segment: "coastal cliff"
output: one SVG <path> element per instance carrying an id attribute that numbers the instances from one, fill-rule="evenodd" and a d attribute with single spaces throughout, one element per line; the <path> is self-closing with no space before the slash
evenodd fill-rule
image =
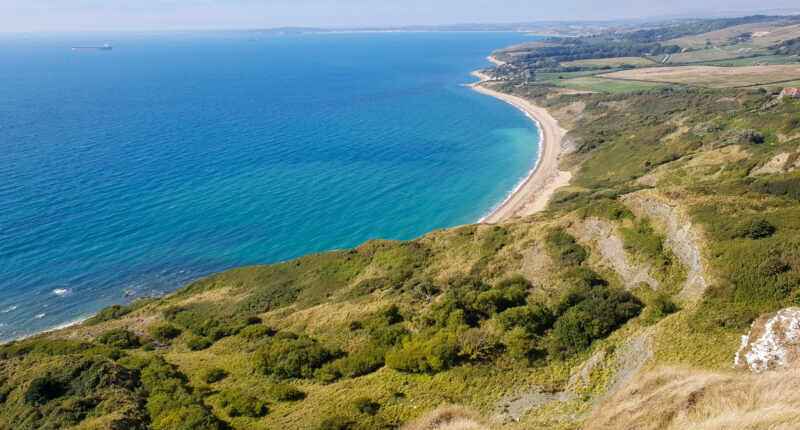
<path id="1" fill-rule="evenodd" d="M 279 264 L 237 268 L 198 280 L 170 295 L 106 308 L 82 324 L 0 346 L 0 428 L 309 429 L 443 428 L 460 423 L 478 428 L 723 428 L 734 423 L 734 412 L 746 412 L 749 427 L 800 423 L 796 370 L 759 374 L 732 368 L 743 339 L 759 316 L 797 305 L 800 282 L 800 135 L 797 131 L 800 103 L 773 103 L 774 95 L 762 88 L 711 88 L 682 85 L 656 85 L 618 91 L 572 91 L 510 79 L 475 86 L 529 111 L 539 123 L 545 139 L 538 167 L 516 195 L 482 223 L 435 231 L 408 242 L 373 240 L 353 249 L 314 254 Z M 781 404 L 780 414 L 756 399 L 763 391 Z"/>

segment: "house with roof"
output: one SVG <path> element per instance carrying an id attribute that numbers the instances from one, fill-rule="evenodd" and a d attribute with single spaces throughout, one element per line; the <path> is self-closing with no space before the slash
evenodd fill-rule
<path id="1" fill-rule="evenodd" d="M 794 98 L 800 98 L 800 89 L 796 88 L 784 88 L 779 95 L 779 98 L 787 97 Z"/>

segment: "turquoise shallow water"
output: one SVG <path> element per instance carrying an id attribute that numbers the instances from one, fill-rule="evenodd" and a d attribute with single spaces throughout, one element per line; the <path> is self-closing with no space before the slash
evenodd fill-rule
<path id="1" fill-rule="evenodd" d="M 76 37 L 4 38 L 0 44 L 0 340 L 11 339 L 87 317 L 105 305 L 167 293 L 198 277 L 236 266 L 272 263 L 309 253 L 355 246 L 372 238 L 411 239 L 432 230 L 477 221 L 502 199 L 528 172 L 536 159 L 538 135 L 534 123 L 512 106 L 458 85 L 475 80 L 469 71 L 489 66 L 485 58 L 492 50 L 531 39 L 514 33 L 459 34 L 359 34 L 266 36 L 253 43 L 239 36 L 116 36 L 111 52 L 70 52 L 70 45 L 84 42 Z"/>

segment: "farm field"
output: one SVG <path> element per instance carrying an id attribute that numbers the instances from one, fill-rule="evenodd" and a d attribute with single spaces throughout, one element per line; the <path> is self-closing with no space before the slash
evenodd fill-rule
<path id="1" fill-rule="evenodd" d="M 769 66 L 731 67 L 697 66 L 666 67 L 624 70 L 601 75 L 601 77 L 667 83 L 673 83 L 715 88 L 752 86 L 800 79 L 800 67 L 792 65 L 773 65 Z"/>
<path id="2" fill-rule="evenodd" d="M 705 65 L 729 67 L 735 67 L 755 65 L 772 65 L 793 64 L 797 64 L 797 61 L 791 60 L 787 56 L 775 55 L 766 55 L 762 56 L 750 57 L 725 60 L 707 61 L 709 62 L 696 63 L 696 65 Z"/>
<path id="3" fill-rule="evenodd" d="M 651 89 L 666 86 L 665 84 L 641 81 L 618 79 L 612 79 L 594 76 L 585 76 L 566 80 L 554 81 L 552 85 L 576 90 L 596 92 L 623 93 L 639 90 Z"/>
<path id="4" fill-rule="evenodd" d="M 670 40 L 666 43 L 674 44 L 684 47 L 696 48 L 706 46 L 706 44 L 716 45 L 730 43 L 730 40 L 746 33 L 751 33 L 749 40 L 751 44 L 764 47 L 776 44 L 781 41 L 800 37 L 800 24 L 786 25 L 785 21 L 776 21 L 772 22 L 744 24 L 730 27 L 706 33 L 686 36 Z"/>
<path id="5" fill-rule="evenodd" d="M 771 53 L 763 48 L 747 44 L 736 44 L 738 45 L 720 47 L 718 46 L 710 46 L 700 49 L 672 54 L 667 61 L 666 64 L 687 63 L 695 63 L 724 60 L 728 60 L 743 57 L 749 57 L 757 55 L 766 55 Z"/>
<path id="6" fill-rule="evenodd" d="M 589 67 L 618 67 L 627 65 L 632 66 L 651 66 L 655 64 L 654 62 L 646 58 L 640 57 L 617 57 L 613 58 L 592 59 L 582 60 L 578 60 L 561 63 L 566 66 Z"/>

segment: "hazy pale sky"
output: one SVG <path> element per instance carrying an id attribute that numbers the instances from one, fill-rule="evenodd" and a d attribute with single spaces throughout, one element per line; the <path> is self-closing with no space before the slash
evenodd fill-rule
<path id="1" fill-rule="evenodd" d="M 433 24 L 512 22 L 550 20 L 599 20 L 727 11 L 746 12 L 800 7 L 797 0 L 664 0 L 371 0 L 52 0 L 0 0 L 0 32 L 64 31 L 215 29 L 242 29 L 287 26 L 345 27 Z"/>

